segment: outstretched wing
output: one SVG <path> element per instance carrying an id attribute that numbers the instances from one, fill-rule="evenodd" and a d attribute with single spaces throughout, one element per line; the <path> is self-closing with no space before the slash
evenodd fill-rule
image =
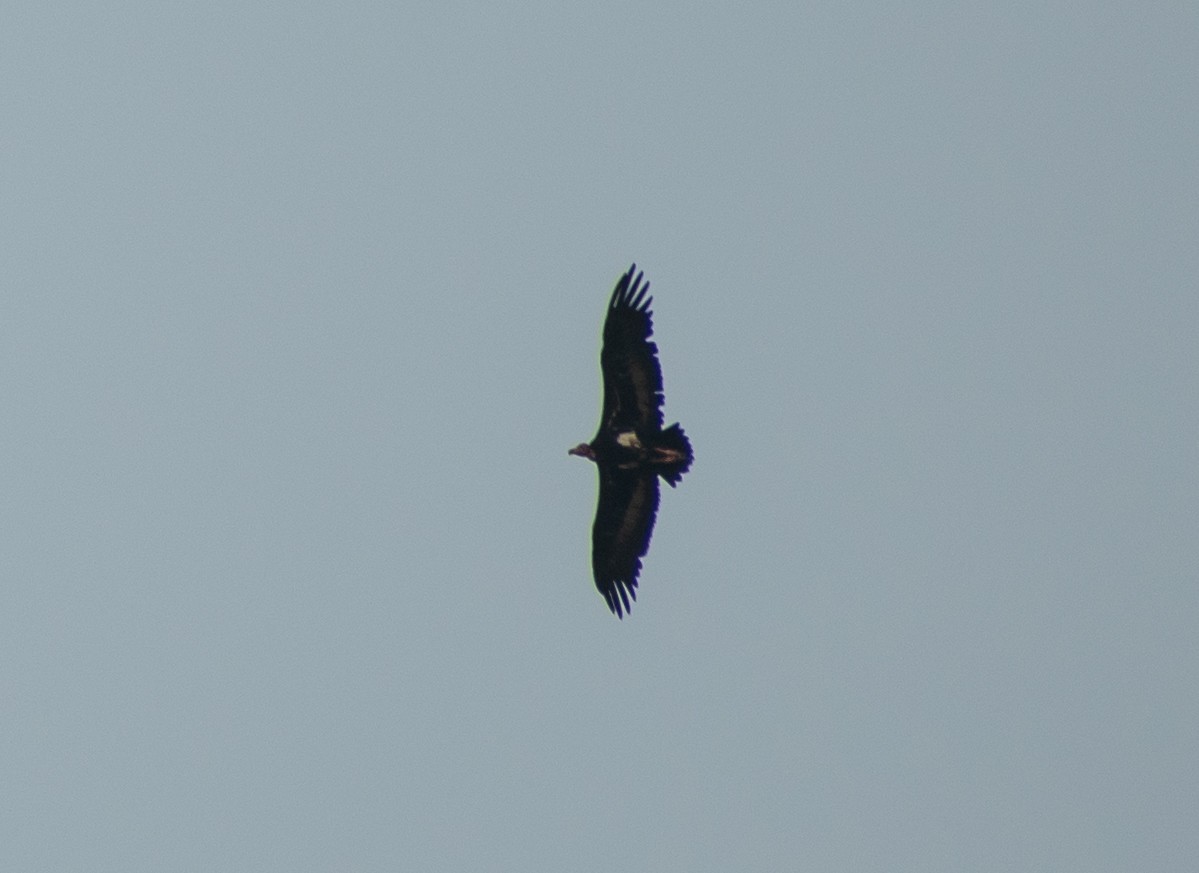
<path id="1" fill-rule="evenodd" d="M 621 430 L 649 427 L 660 429 L 662 424 L 663 385 L 656 344 L 649 339 L 652 334 L 651 298 L 647 294 L 649 286 L 634 264 L 619 280 L 611 297 L 604 328 L 601 360 L 604 388 L 604 398 L 601 428 Z"/>
<path id="2" fill-rule="evenodd" d="M 593 530 L 593 569 L 596 586 L 603 595 L 610 609 L 619 617 L 630 611 L 630 604 L 635 598 L 642 557 L 647 553 L 659 503 L 659 484 L 656 472 L 621 468 L 606 464 L 599 467 L 600 481 L 599 498 Z"/>

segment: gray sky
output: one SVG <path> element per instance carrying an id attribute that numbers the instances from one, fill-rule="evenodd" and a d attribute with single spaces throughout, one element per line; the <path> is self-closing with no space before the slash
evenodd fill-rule
<path id="1" fill-rule="evenodd" d="M 1199 293 L 1199 11 L 1191 4 L 652 4 L 433 3 L 23 5 L 0 30 L 0 283 L 0 785 L 0 867 L 11 870 L 986 871 L 1187 871 L 1199 868 L 1199 543 Z M 698 460 L 678 491 L 667 490 L 632 617 L 614 620 L 589 579 L 595 469 L 565 451 L 594 432 L 599 407 L 598 338 L 607 294 L 633 259 L 652 281 L 670 420 L 688 429 Z"/>

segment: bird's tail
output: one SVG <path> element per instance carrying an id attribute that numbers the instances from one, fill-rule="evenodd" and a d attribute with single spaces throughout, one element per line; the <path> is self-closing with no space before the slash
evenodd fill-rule
<path id="1" fill-rule="evenodd" d="M 657 473 L 674 488 L 690 467 L 694 457 L 690 442 L 679 424 L 675 423 L 662 432 L 656 447 L 661 460 Z"/>

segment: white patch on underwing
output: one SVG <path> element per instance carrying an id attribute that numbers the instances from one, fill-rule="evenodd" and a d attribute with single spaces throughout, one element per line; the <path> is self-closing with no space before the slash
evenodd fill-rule
<path id="1" fill-rule="evenodd" d="M 641 444 L 635 432 L 630 431 L 618 434 L 616 438 L 617 443 L 623 447 L 628 448 L 640 448 Z"/>

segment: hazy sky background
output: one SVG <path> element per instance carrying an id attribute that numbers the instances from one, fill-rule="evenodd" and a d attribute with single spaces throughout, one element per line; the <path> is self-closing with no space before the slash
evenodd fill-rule
<path id="1" fill-rule="evenodd" d="M 0 868 L 17 871 L 1191 871 L 1199 868 L 1199 282 L 1199 7 L 1192 3 L 869 4 L 124 3 L 13 7 L 0 30 L 0 696 Z M 652 281 L 669 421 L 681 420 L 696 447 L 696 465 L 677 491 L 666 490 L 637 605 L 623 623 L 610 615 L 589 576 L 596 470 L 565 450 L 594 433 L 600 404 L 599 335 L 607 294 L 633 259 Z"/>

